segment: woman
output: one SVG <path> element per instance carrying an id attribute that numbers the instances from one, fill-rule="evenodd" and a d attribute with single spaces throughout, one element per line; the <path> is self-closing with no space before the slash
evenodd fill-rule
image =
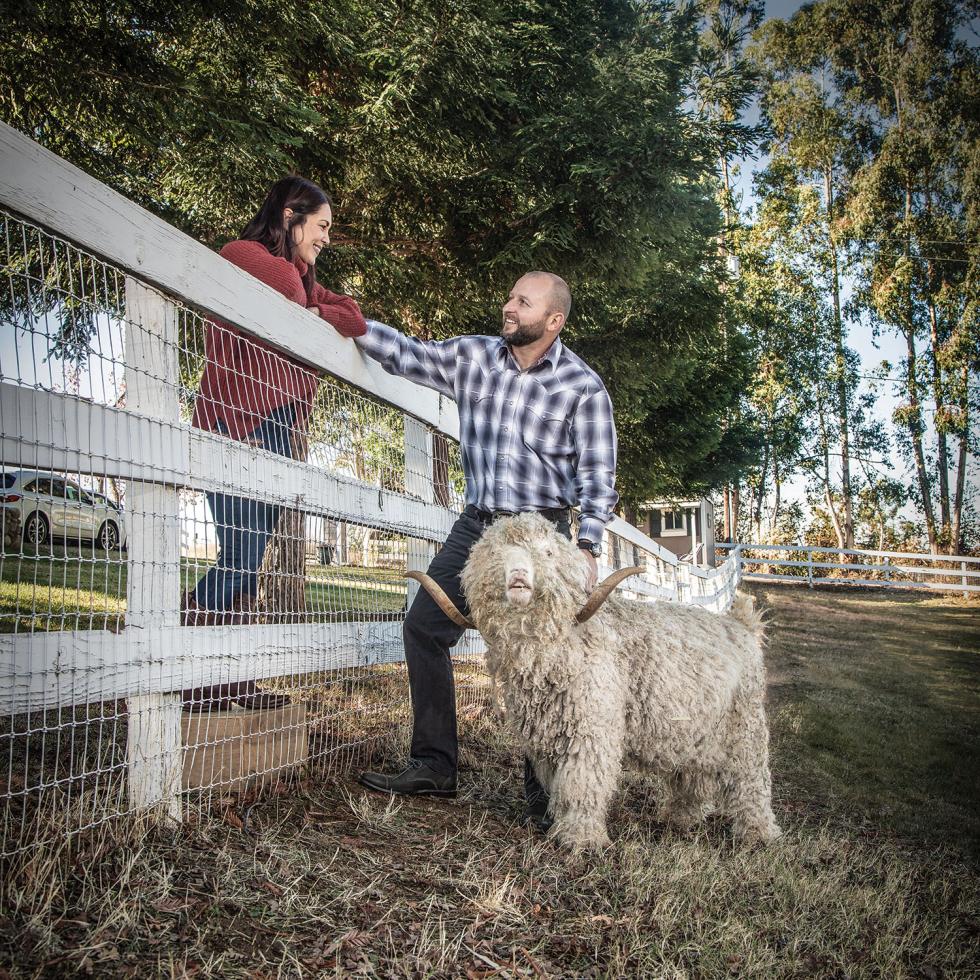
<path id="1" fill-rule="evenodd" d="M 229 323 L 209 320 L 205 341 L 206 362 L 191 424 L 281 455 L 294 457 L 306 427 L 318 385 L 318 374 L 266 342 L 245 335 Z M 321 250 L 329 244 L 333 205 L 327 194 L 315 184 L 300 177 L 288 177 L 276 182 L 256 216 L 247 224 L 239 239 L 224 246 L 220 255 L 330 323 L 346 338 L 366 333 L 365 319 L 354 299 L 324 289 L 315 281 L 315 262 Z M 184 625 L 228 624 L 247 621 L 255 603 L 259 571 L 267 543 L 279 519 L 282 507 L 258 500 L 222 493 L 206 494 L 216 527 L 218 550 L 217 562 L 184 598 L 182 612 Z M 252 707 L 263 703 L 252 681 L 185 692 L 185 700 L 194 702 L 193 707 L 223 705 L 233 698 Z"/>

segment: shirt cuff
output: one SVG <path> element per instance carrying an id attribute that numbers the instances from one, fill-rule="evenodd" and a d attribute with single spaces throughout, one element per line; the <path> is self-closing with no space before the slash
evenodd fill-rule
<path id="1" fill-rule="evenodd" d="M 577 540 L 585 540 L 595 544 L 601 544 L 604 530 L 604 524 L 598 519 L 591 517 L 580 517 L 578 527 Z"/>

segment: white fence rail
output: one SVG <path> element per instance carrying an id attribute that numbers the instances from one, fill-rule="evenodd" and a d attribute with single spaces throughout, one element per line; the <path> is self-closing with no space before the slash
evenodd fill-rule
<path id="1" fill-rule="evenodd" d="M 191 745 L 180 691 L 205 685 L 262 679 L 304 708 L 287 724 L 313 734 L 313 758 L 363 748 L 406 713 L 407 690 L 378 682 L 378 667 L 403 660 L 400 624 L 412 595 L 401 573 L 426 566 L 462 506 L 455 404 L 386 373 L 318 319 L 191 239 L 16 132 L 0 123 L 0 203 L 3 226 L 0 311 L 0 469 L 12 479 L 43 475 L 66 495 L 92 501 L 111 486 L 126 509 L 117 511 L 127 550 L 102 553 L 76 529 L 58 528 L 51 513 L 39 518 L 46 541 L 33 547 L 7 542 L 0 558 L 0 758 L 6 760 L 0 854 L 14 853 L 129 811 L 155 809 L 178 819 L 189 804 L 182 791 L 189 752 L 215 747 L 215 739 Z M 212 314 L 236 326 L 248 343 L 266 343 L 325 375 L 316 396 L 303 459 L 286 458 L 191 426 L 188 421 L 202 367 L 205 332 Z M 181 625 L 181 595 L 213 566 L 214 529 L 203 502 L 209 492 L 278 506 L 278 531 L 304 555 L 330 553 L 339 557 L 301 571 L 288 606 L 267 603 L 297 579 L 263 565 L 266 606 L 245 625 Z M 685 564 L 618 518 L 608 528 L 606 546 L 612 565 L 646 564 L 647 575 L 629 583 L 632 595 L 696 603 L 720 612 L 728 607 L 738 583 L 738 561 L 708 571 Z M 474 656 L 479 638 L 469 633 L 459 647 L 461 699 L 488 697 Z M 227 785 L 229 773 L 217 770 L 197 787 L 209 792 Z M 384 568 L 371 555 L 402 556 L 402 568 Z M 251 772 L 262 778 L 276 761 Z"/>
<path id="2" fill-rule="evenodd" d="M 808 585 L 811 589 L 818 585 L 855 585 L 918 589 L 961 593 L 965 596 L 980 592 L 980 557 L 887 551 L 838 549 L 815 546 L 736 544 L 722 543 L 715 547 L 729 551 L 743 569 L 742 576 L 750 580 L 765 580 Z"/>

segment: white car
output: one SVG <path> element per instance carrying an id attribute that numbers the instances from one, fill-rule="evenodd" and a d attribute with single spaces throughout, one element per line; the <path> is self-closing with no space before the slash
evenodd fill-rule
<path id="1" fill-rule="evenodd" d="M 88 491 L 63 475 L 46 471 L 16 469 L 0 472 L 0 503 L 4 509 L 14 511 L 19 515 L 24 543 L 37 548 L 56 538 L 64 539 L 68 543 L 90 541 L 101 550 L 110 551 L 125 547 L 126 535 L 123 509 L 101 494 Z"/>

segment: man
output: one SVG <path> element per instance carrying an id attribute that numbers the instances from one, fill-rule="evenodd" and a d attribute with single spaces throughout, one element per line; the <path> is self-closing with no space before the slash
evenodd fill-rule
<path id="1" fill-rule="evenodd" d="M 473 545 L 497 516 L 537 510 L 571 538 L 571 505 L 580 505 L 578 543 L 589 570 L 589 589 L 595 586 L 603 527 L 611 518 L 618 496 L 615 490 L 616 438 L 610 399 L 600 378 L 558 339 L 572 306 L 568 286 L 558 275 L 533 271 L 517 281 L 504 306 L 500 337 L 466 336 L 440 342 L 420 342 L 376 321 L 368 321 L 368 331 L 354 342 L 388 371 L 435 389 L 458 403 L 466 507 L 427 571 L 465 614 L 468 610 L 460 588 L 460 574 Z M 414 720 L 409 766 L 395 777 L 367 771 L 359 776 L 362 784 L 375 791 L 411 795 L 455 796 L 457 781 L 457 731 L 454 684 L 449 650 L 463 634 L 424 590 L 419 590 L 403 625 Z M 548 797 L 525 761 L 526 820 L 546 831 Z"/>

